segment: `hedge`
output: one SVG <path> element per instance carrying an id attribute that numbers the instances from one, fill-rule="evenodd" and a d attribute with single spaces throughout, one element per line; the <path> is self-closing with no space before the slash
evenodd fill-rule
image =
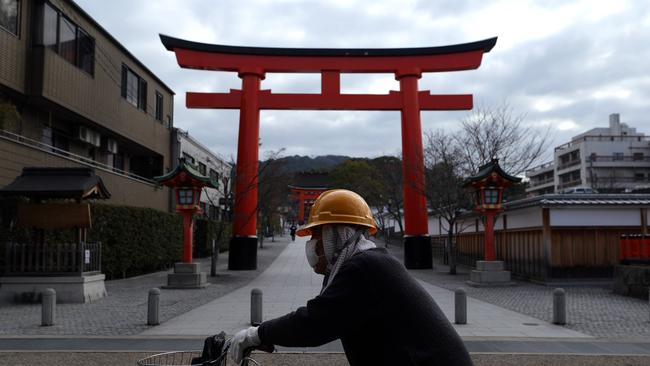
<path id="1" fill-rule="evenodd" d="M 106 274 L 107 279 L 124 278 L 167 269 L 182 259 L 182 221 L 180 215 L 146 208 L 99 204 L 92 204 L 91 209 L 92 227 L 88 232 L 87 240 L 91 242 L 100 241 L 102 245 L 102 272 Z M 212 239 L 216 240 L 221 251 L 227 250 L 231 232 L 231 224 L 196 218 L 194 228 L 194 257 L 210 256 Z M 15 216 L 16 200 L 0 200 L 0 274 L 4 269 L 5 243 L 9 241 L 28 241 L 30 236 L 30 230 L 9 230 L 9 223 Z M 46 230 L 45 235 L 46 242 L 74 241 L 73 230 Z"/>
<path id="2" fill-rule="evenodd" d="M 219 222 L 202 218 L 197 218 L 194 223 L 193 252 L 194 257 L 200 258 L 209 256 L 211 253 L 212 240 L 216 240 L 216 245 L 220 252 L 227 251 L 230 238 L 232 234 L 231 229 L 231 224 L 227 222 Z"/>

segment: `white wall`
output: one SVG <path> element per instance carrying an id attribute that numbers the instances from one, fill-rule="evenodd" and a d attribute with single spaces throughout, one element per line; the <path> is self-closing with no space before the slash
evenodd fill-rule
<path id="1" fill-rule="evenodd" d="M 541 207 L 530 207 L 525 209 L 514 210 L 506 212 L 507 216 L 507 223 L 508 229 L 516 229 L 536 227 L 541 227 L 543 223 L 542 220 L 542 211 Z"/>
<path id="2" fill-rule="evenodd" d="M 550 220 L 551 226 L 640 226 L 641 224 L 639 208 L 633 207 L 627 208 L 583 207 L 585 208 L 552 208 L 550 211 Z"/>

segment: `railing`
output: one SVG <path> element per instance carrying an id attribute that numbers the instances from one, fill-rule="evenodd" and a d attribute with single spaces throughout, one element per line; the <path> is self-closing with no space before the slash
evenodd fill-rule
<path id="1" fill-rule="evenodd" d="M 9 242 L 6 249 L 6 263 L 5 276 L 30 276 L 77 275 L 101 272 L 101 242 L 61 243 L 23 243 Z"/>
<path id="2" fill-rule="evenodd" d="M 582 185 L 582 181 L 580 178 L 579 180 L 575 180 L 566 182 L 563 182 L 558 185 L 558 189 L 560 190 L 566 188 Z"/>
<path id="3" fill-rule="evenodd" d="M 534 175 L 535 172 L 546 170 L 550 168 L 551 169 L 552 169 L 555 163 L 552 161 L 551 161 L 532 168 L 526 171 L 525 173 L 527 177 L 530 177 L 530 175 Z"/>
<path id="4" fill-rule="evenodd" d="M 157 185 L 155 181 L 111 166 L 94 160 L 89 158 L 74 154 L 67 151 L 18 134 L 12 133 L 12 132 L 0 129 L 0 139 L 8 140 L 16 143 L 35 148 L 44 152 L 69 160 L 119 175 L 148 184 Z"/>
<path id="5" fill-rule="evenodd" d="M 646 141 L 650 141 L 650 136 L 620 136 L 606 135 L 599 135 L 597 136 L 584 136 L 559 146 L 555 148 L 555 151 L 568 149 L 579 144 L 584 141 L 635 141 L 639 142 Z"/>
<path id="6" fill-rule="evenodd" d="M 611 155 L 591 155 L 587 157 L 587 162 L 650 162 L 650 156 L 645 156 L 623 155 L 617 155 L 619 156 Z"/>
<path id="7" fill-rule="evenodd" d="M 531 178 L 530 185 L 532 187 L 540 186 L 542 185 L 555 182 L 554 181 L 554 177 L 552 177 L 542 180 L 532 180 Z"/>
<path id="8" fill-rule="evenodd" d="M 649 180 L 644 177 L 598 177 L 596 178 L 588 178 L 586 182 L 592 183 L 592 185 L 604 184 L 605 185 L 609 184 L 624 183 L 642 182 L 646 182 Z"/>
<path id="9" fill-rule="evenodd" d="M 566 168 L 581 164 L 581 160 L 579 159 L 575 159 L 569 161 L 560 163 L 558 166 L 558 170 L 566 169 Z"/>

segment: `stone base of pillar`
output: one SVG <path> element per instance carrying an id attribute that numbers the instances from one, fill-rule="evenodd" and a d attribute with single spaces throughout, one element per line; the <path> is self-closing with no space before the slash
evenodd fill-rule
<path id="1" fill-rule="evenodd" d="M 404 239 L 404 263 L 406 268 L 411 269 L 433 269 L 431 237 L 427 235 L 425 236 L 406 236 Z"/>
<path id="2" fill-rule="evenodd" d="M 228 270 L 253 270 L 257 269 L 257 251 L 258 237 L 232 237 L 230 243 L 228 257 Z"/>
<path id="3" fill-rule="evenodd" d="M 194 289 L 203 288 L 208 285 L 206 273 L 200 271 L 200 263 L 175 263 L 174 268 L 174 273 L 168 274 L 168 285 L 161 287 L 167 289 Z"/>
<path id="4" fill-rule="evenodd" d="M 511 281 L 511 272 L 504 270 L 504 265 L 503 261 L 476 261 L 476 270 L 472 270 L 470 274 L 470 280 L 466 282 L 469 286 L 476 287 L 489 287 L 508 286 L 512 286 L 516 284 Z"/>

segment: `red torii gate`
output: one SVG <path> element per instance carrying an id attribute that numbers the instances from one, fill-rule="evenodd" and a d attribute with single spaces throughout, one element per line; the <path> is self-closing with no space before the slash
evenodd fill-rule
<path id="1" fill-rule="evenodd" d="M 307 209 L 310 209 L 314 201 L 319 197 L 321 193 L 325 192 L 328 188 L 307 188 L 290 186 L 291 193 L 293 197 L 298 203 L 298 208 L 296 220 L 301 224 L 306 222 L 306 217 L 308 214 L 306 213 Z"/>
<path id="2" fill-rule="evenodd" d="M 232 90 L 228 93 L 204 93 L 186 92 L 186 107 L 194 108 L 240 109 L 235 196 L 233 236 L 230 243 L 229 270 L 256 269 L 256 225 L 259 121 L 259 109 L 322 110 L 401 110 L 405 237 L 404 247 L 406 268 L 432 268 L 426 201 L 424 194 L 424 169 L 420 114 L 420 110 L 467 110 L 473 107 L 472 95 L 433 95 L 428 91 L 418 91 L 418 80 L 423 72 L 442 72 L 475 69 L 480 66 L 483 54 L 490 51 L 496 43 L 496 37 L 476 42 L 438 47 L 382 49 L 310 49 L 243 47 L 198 43 L 160 35 L 162 42 L 167 50 L 175 52 L 178 63 L 182 68 L 237 72 L 242 81 L 242 90 Z M 381 95 L 340 94 L 340 73 L 393 73 L 400 84 L 400 90 Z M 281 94 L 259 89 L 266 72 L 289 73 L 321 73 L 321 94 Z"/>

